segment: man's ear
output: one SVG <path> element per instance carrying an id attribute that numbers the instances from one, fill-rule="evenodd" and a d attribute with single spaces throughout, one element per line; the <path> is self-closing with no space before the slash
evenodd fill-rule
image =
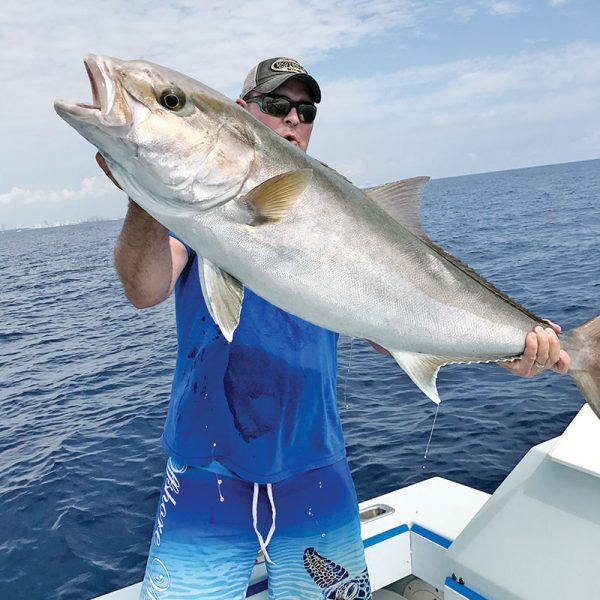
<path id="1" fill-rule="evenodd" d="M 245 109 L 247 108 L 247 103 L 241 98 L 237 98 L 235 101 L 238 105 Z"/>

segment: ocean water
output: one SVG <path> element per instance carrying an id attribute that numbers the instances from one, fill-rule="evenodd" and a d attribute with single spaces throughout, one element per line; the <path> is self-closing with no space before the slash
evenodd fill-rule
<path id="1" fill-rule="evenodd" d="M 0 469 L 0 598 L 84 600 L 133 583 L 142 578 L 165 461 L 159 445 L 176 349 L 172 299 L 155 308 L 137 312 L 124 299 L 112 266 L 112 248 L 121 223 L 102 222 L 40 230 L 7 231 L 0 234 Z M 338 401 L 346 435 L 348 454 L 359 497 L 363 500 L 432 476 L 442 476 L 491 493 L 531 446 L 561 433 L 584 402 L 571 379 L 547 372 L 532 380 L 517 379 L 496 365 L 458 365 L 443 368 L 437 383 L 443 400 L 425 459 L 436 407 L 419 392 L 390 358 L 380 355 L 362 340 L 341 338 L 338 377 Z M 600 160 L 430 181 L 426 189 L 421 219 L 431 238 L 470 265 L 519 302 L 568 329 L 600 313 Z"/>

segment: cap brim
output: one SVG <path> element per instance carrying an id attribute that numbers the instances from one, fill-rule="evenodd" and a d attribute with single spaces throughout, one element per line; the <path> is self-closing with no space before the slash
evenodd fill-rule
<path id="1" fill-rule="evenodd" d="M 321 100 L 321 92 L 318 84 L 314 78 L 308 74 L 294 73 L 282 73 L 284 74 L 274 76 L 270 78 L 265 82 L 255 87 L 253 91 L 261 93 L 267 93 L 272 92 L 288 80 L 293 78 L 302 81 L 308 88 L 315 103 L 319 103 Z"/>

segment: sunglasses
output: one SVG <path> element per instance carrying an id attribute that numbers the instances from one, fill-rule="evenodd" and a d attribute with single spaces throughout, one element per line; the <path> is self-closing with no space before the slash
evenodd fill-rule
<path id="1" fill-rule="evenodd" d="M 316 105 L 305 101 L 293 101 L 285 96 L 265 95 L 251 97 L 244 100 L 248 103 L 257 103 L 260 109 L 263 113 L 278 117 L 283 117 L 288 115 L 292 108 L 296 108 L 299 119 L 302 123 L 310 124 L 315 120 L 317 109 Z"/>

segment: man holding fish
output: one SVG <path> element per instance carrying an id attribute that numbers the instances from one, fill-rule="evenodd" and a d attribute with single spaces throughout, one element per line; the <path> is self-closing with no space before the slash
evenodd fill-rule
<path id="1" fill-rule="evenodd" d="M 115 265 L 128 299 L 137 308 L 151 307 L 165 300 L 175 289 L 178 353 L 169 409 L 161 444 L 169 457 L 141 598 L 245 598 L 257 551 L 261 549 L 268 566 L 270 598 L 371 598 L 360 530 L 357 500 L 346 459 L 335 394 L 337 334 L 281 310 L 246 288 L 234 336 L 228 340 L 203 296 L 202 270 L 196 251 L 130 199 L 127 215 L 115 248 Z M 306 153 L 322 93 L 316 80 L 294 59 L 278 57 L 259 62 L 248 74 L 236 103 L 281 137 Z M 526 335 L 524 352 L 518 360 L 499 363 L 516 375 L 530 377 L 547 368 L 566 374 L 570 360 L 557 338 L 560 327 L 549 322 L 549 327 L 537 326 Z M 178 93 L 161 95 L 164 107 L 177 110 Z M 100 166 L 118 186 L 101 154 L 96 155 Z M 373 341 L 377 350 L 388 352 Z"/>

